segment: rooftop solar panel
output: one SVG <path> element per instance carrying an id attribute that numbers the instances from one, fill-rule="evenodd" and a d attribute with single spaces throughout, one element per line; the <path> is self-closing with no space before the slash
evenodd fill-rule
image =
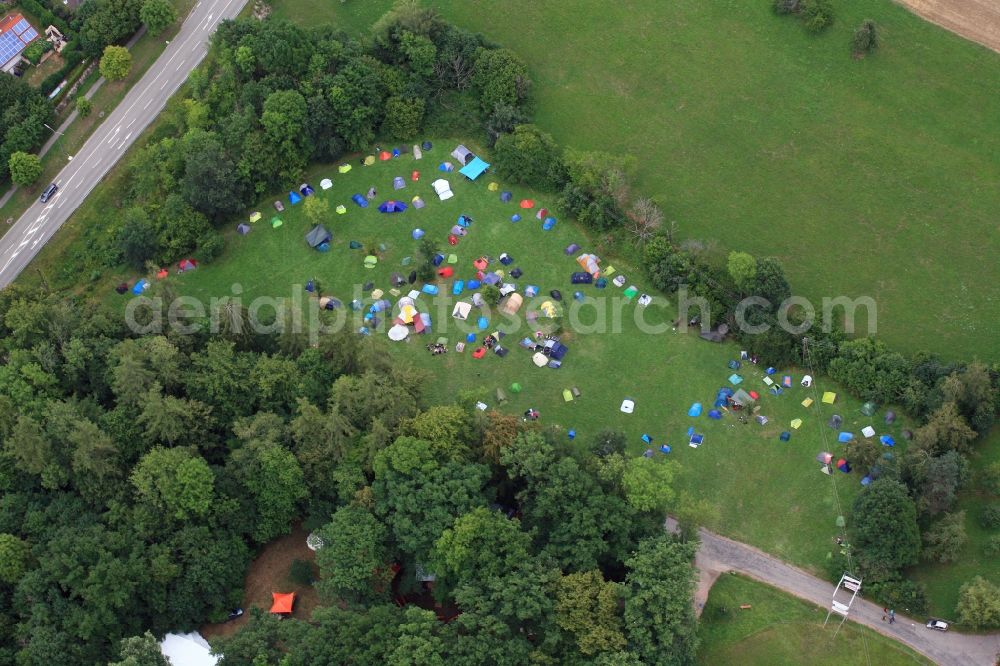
<path id="1" fill-rule="evenodd" d="M 27 20 L 22 18 L 14 25 L 13 29 L 15 33 L 19 35 L 29 29 L 30 25 Z"/>
<path id="2" fill-rule="evenodd" d="M 26 32 L 22 34 L 20 38 L 25 44 L 29 43 L 33 40 L 38 37 L 37 31 L 33 28 L 29 28 Z"/>
<path id="3" fill-rule="evenodd" d="M 0 65 L 5 64 L 20 53 L 25 47 L 24 43 L 19 40 L 17 36 L 10 32 L 0 34 Z"/>

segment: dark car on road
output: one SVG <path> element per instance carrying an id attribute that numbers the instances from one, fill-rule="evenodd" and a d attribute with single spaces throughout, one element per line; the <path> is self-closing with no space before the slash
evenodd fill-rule
<path id="1" fill-rule="evenodd" d="M 55 183 L 51 183 L 43 192 L 40 197 L 41 203 L 47 203 L 51 198 L 57 191 L 58 187 Z"/>

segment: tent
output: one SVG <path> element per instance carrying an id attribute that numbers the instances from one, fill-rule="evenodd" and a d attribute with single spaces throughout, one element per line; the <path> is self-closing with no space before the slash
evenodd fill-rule
<path id="1" fill-rule="evenodd" d="M 343 174 L 347 173 L 352 170 L 352 165 L 345 163 L 338 166 L 338 173 Z M 371 163 L 366 156 L 364 163 L 367 167 L 374 163 L 374 158 L 371 158 Z"/>
<path id="2" fill-rule="evenodd" d="M 439 164 L 438 170 L 444 172 L 450 172 L 454 171 L 454 167 L 451 163 L 446 161 Z"/>
<path id="3" fill-rule="evenodd" d="M 569 245 L 564 249 L 564 253 L 568 256 L 572 255 L 580 249 L 580 245 L 573 243 Z"/>
<path id="4" fill-rule="evenodd" d="M 862 428 L 862 435 L 866 438 L 870 438 L 874 437 L 876 433 L 875 429 L 871 426 L 866 426 Z"/>
<path id="5" fill-rule="evenodd" d="M 352 195 L 352 201 L 362 208 L 368 208 L 368 202 L 366 198 L 359 193 L 355 193 L 357 194 Z"/>
<path id="6" fill-rule="evenodd" d="M 881 444 L 885 446 L 894 447 L 895 443 L 894 439 L 889 435 L 883 435 L 879 437 Z"/>
<path id="7" fill-rule="evenodd" d="M 556 224 L 556 219 L 552 217 L 547 217 L 542 226 L 542 230 L 547 231 L 551 230 Z"/>
<path id="8" fill-rule="evenodd" d="M 338 204 L 335 209 L 337 214 L 344 215 L 347 211 L 347 210 L 345 206 L 341 204 Z"/>
<path id="9" fill-rule="evenodd" d="M 822 399 L 822 403 L 827 404 L 834 404 L 836 399 L 836 393 L 827 391 L 823 393 Z"/>
<path id="10" fill-rule="evenodd" d="M 877 410 L 877 406 L 872 402 L 865 402 L 862 406 L 860 410 L 863 415 L 868 416 L 872 416 Z"/>
<path id="11" fill-rule="evenodd" d="M 387 334 L 390 339 L 394 341 L 400 341 L 406 338 L 409 332 L 409 328 L 402 324 L 394 324 L 389 330 Z"/>
<path id="12" fill-rule="evenodd" d="M 279 217 L 275 216 L 270 221 L 272 228 L 278 228 L 282 226 L 283 222 Z"/>
<path id="13" fill-rule="evenodd" d="M 722 413 L 717 409 L 713 409 L 708 412 L 709 418 L 716 420 L 722 419 Z"/>
<path id="14" fill-rule="evenodd" d="M 457 319 L 463 321 L 467 319 L 472 307 L 470 303 L 466 302 L 457 302 L 453 309 L 452 316 Z"/>
<path id="15" fill-rule="evenodd" d="M 132 293 L 135 295 L 141 295 L 145 289 L 149 288 L 149 282 L 144 279 L 139 279 L 135 284 L 132 289 Z"/>
<path id="16" fill-rule="evenodd" d="M 366 269 L 373 269 L 378 261 L 377 257 L 373 255 L 368 255 L 363 259 L 363 264 Z"/>
<path id="17" fill-rule="evenodd" d="M 735 404 L 742 406 L 746 406 L 753 403 L 754 401 L 750 394 L 743 389 L 739 389 L 733 394 L 732 399 Z"/>
<path id="18" fill-rule="evenodd" d="M 471 151 L 463 145 L 459 144 L 451 153 L 451 156 L 463 165 L 468 164 L 470 159 L 475 157 Z"/>
<path id="19" fill-rule="evenodd" d="M 838 442 L 843 443 L 847 443 L 851 442 L 854 438 L 853 433 L 843 431 L 838 434 Z"/>
<path id="20" fill-rule="evenodd" d="M 529 209 L 534 207 L 534 201 L 529 199 L 522 199 L 519 204 L 522 209 Z"/>
<path id="21" fill-rule="evenodd" d="M 394 190 L 397 190 L 405 188 L 405 181 L 402 177 L 398 176 L 393 178 L 393 186 Z"/>
<path id="22" fill-rule="evenodd" d="M 540 309 L 541 313 L 546 317 L 551 318 L 555 318 L 557 315 L 557 311 L 555 305 L 550 301 L 546 301 L 541 304 Z"/>
<path id="23" fill-rule="evenodd" d="M 460 173 L 470 180 L 475 180 L 490 167 L 490 164 L 478 157 L 475 157 L 460 169 Z"/>
<path id="24" fill-rule="evenodd" d="M 423 209 L 426 205 L 423 199 L 418 196 L 412 198 L 412 203 L 415 209 Z"/>
<path id="25" fill-rule="evenodd" d="M 251 228 L 248 224 L 242 223 L 237 226 L 236 230 L 238 234 L 245 235 L 251 232 Z"/>
<path id="26" fill-rule="evenodd" d="M 512 199 L 512 193 L 509 191 L 505 191 L 500 194 L 500 199 L 501 201 L 506 203 L 511 201 Z"/>
<path id="27" fill-rule="evenodd" d="M 179 270 L 183 272 L 195 269 L 197 266 L 197 262 L 192 259 L 182 259 L 178 264 Z"/>
<path id="28" fill-rule="evenodd" d="M 279 213 L 284 211 L 285 209 L 283 204 L 280 200 L 276 200 L 275 202 L 274 200 L 273 206 Z"/>
<path id="29" fill-rule="evenodd" d="M 390 200 L 382 203 L 378 208 L 379 212 L 384 213 L 393 213 L 402 212 L 407 209 L 407 205 L 400 201 Z"/>
<path id="30" fill-rule="evenodd" d="M 220 658 L 211 654 L 211 646 L 198 631 L 186 634 L 167 633 L 159 645 L 160 652 L 170 664 L 188 666 L 216 666 Z"/>
<path id="31" fill-rule="evenodd" d="M 593 281 L 593 275 L 585 271 L 579 271 L 572 273 L 570 282 L 573 284 L 591 284 Z"/>
<path id="32" fill-rule="evenodd" d="M 402 274 L 397 272 L 393 272 L 390 277 L 390 283 L 395 287 L 400 287 L 406 284 L 407 280 Z"/>
<path id="33" fill-rule="evenodd" d="M 633 413 L 635 405 L 634 401 L 630 399 L 624 399 L 620 407 L 620 412 L 629 414 Z"/>
<path id="34" fill-rule="evenodd" d="M 415 160 L 419 160 L 422 159 L 422 152 L 420 146 L 413 143 L 411 151 Z"/>
<path id="35" fill-rule="evenodd" d="M 325 243 L 329 243 L 332 239 L 332 234 L 322 225 L 316 225 L 306 234 L 305 239 L 308 245 L 313 248 L 319 248 L 319 246 Z"/>
<path id="36" fill-rule="evenodd" d="M 516 314 L 523 304 L 523 297 L 517 293 L 512 293 L 507 299 L 501 307 L 501 312 L 510 315 Z"/>
<path id="37" fill-rule="evenodd" d="M 325 178 L 320 181 L 320 186 L 322 190 L 329 190 L 332 186 L 332 182 L 330 178 Z"/>
<path id="38" fill-rule="evenodd" d="M 262 219 L 262 214 L 258 211 L 256 211 L 250 215 L 249 219 L 250 223 L 255 223 Z"/>
<path id="39" fill-rule="evenodd" d="M 802 424 L 802 419 L 800 418 L 795 418 L 790 422 L 790 426 L 792 429 L 796 429 L 796 430 L 800 428 Z"/>
<path id="40" fill-rule="evenodd" d="M 381 161 L 385 161 L 389 160 L 392 156 L 388 151 L 383 150 L 379 153 L 378 157 Z"/>
<path id="41" fill-rule="evenodd" d="M 540 352 L 536 352 L 532 358 L 533 363 L 539 368 L 543 367 L 548 364 L 548 359 L 545 355 Z"/>
<path id="42" fill-rule="evenodd" d="M 305 196 L 310 196 L 314 194 L 314 189 L 310 184 L 304 183 L 300 186 L 299 190 L 302 196 L 307 197 Z"/>
<path id="43" fill-rule="evenodd" d="M 293 610 L 295 598 L 295 593 L 278 593 L 276 592 L 272 594 L 272 605 L 269 612 L 275 614 L 291 614 Z"/>
<path id="44" fill-rule="evenodd" d="M 290 191 L 288 196 L 290 204 L 294 205 L 300 202 L 302 197 L 296 192 Z"/>
<path id="45" fill-rule="evenodd" d="M 450 199 L 454 196 L 448 181 L 444 179 L 437 179 L 432 184 L 432 188 L 442 201 Z"/>
<path id="46" fill-rule="evenodd" d="M 696 402 L 692 404 L 687 413 L 689 417 L 699 417 L 702 413 L 703 408 L 701 403 Z"/>

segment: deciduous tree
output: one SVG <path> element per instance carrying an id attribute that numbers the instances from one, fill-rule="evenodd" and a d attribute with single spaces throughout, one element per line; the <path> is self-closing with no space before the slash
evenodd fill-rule
<path id="1" fill-rule="evenodd" d="M 99 69 L 102 76 L 109 81 L 114 81 L 123 79 L 129 74 L 132 64 L 132 56 L 126 47 L 110 45 L 105 48 L 102 56 L 100 60 Z"/>

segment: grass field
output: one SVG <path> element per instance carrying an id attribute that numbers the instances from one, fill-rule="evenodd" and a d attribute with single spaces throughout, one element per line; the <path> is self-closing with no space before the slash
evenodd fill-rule
<path id="1" fill-rule="evenodd" d="M 638 159 L 637 188 L 656 197 L 684 235 L 781 258 L 795 291 L 808 297 L 872 295 L 879 303 L 878 335 L 902 351 L 930 349 L 949 357 L 994 359 L 1000 351 L 1000 337 L 989 333 L 1000 313 L 1000 265 L 990 259 L 1000 250 L 996 213 L 1000 205 L 1000 136 L 1000 56 L 927 23 L 887 0 L 863 2 L 833 1 L 838 22 L 822 36 L 807 35 L 797 20 L 772 15 L 769 1 L 634 0 L 618 3 L 583 0 L 569 5 L 515 0 L 499 5 L 481 0 L 440 0 L 427 2 L 456 24 L 480 32 L 522 55 L 535 82 L 536 122 L 567 146 L 632 154 Z M 275 14 L 308 24 L 327 19 L 355 33 L 365 31 L 391 4 L 390 0 L 338 3 L 303 0 L 275 0 Z M 852 30 L 864 18 L 873 18 L 882 28 L 884 48 L 873 58 L 853 60 L 848 49 Z"/>
<path id="2" fill-rule="evenodd" d="M 927 659 L 894 641 L 852 622 L 846 623 L 835 639 L 833 628 L 823 628 L 824 610 L 765 585 L 739 576 L 721 576 L 711 590 L 700 622 L 699 633 L 702 643 L 698 656 L 698 663 L 707 666 L 738 664 L 745 666 L 772 666 L 803 663 L 804 656 L 808 654 L 808 664 L 818 666 L 878 664 L 882 666 L 896 666 L 931 663 Z M 753 608 L 740 610 L 742 604 L 750 604 Z"/>
<path id="3" fill-rule="evenodd" d="M 836 532 L 837 496 L 846 510 L 859 487 L 859 475 L 822 475 L 814 458 L 819 451 L 843 452 L 834 431 L 823 425 L 835 410 L 855 432 L 870 421 L 883 432 L 880 415 L 870 420 L 859 413 L 859 404 L 841 393 L 835 406 L 821 405 L 818 394 L 797 386 L 801 372 L 794 372 L 795 387 L 780 397 L 766 395 L 762 368 L 743 367 L 744 387 L 764 393 L 761 412 L 772 420 L 765 426 L 740 424 L 731 414 L 719 421 L 687 417 L 688 406 L 697 401 L 710 410 L 716 393 L 732 372 L 726 364 L 740 354 L 736 346 L 706 343 L 694 335 L 671 331 L 674 307 L 656 302 L 645 309 L 621 302 L 621 290 L 611 286 L 602 292 L 590 285 L 579 289 L 607 305 L 606 333 L 571 330 L 564 338 L 570 349 L 561 370 L 537 369 L 517 342 L 527 331 L 523 314 L 540 304 L 529 299 L 516 320 L 493 317 L 489 328 L 510 331 L 504 341 L 511 355 L 474 360 L 469 352 L 432 356 L 423 345 L 444 335 L 452 346 L 476 326 L 452 320 L 451 280 L 441 280 L 442 297 L 417 299 L 422 309 L 433 314 L 433 334 L 388 347 L 388 352 L 433 372 L 430 400 L 449 401 L 459 390 L 476 388 L 488 404 L 496 406 L 495 389 L 518 381 L 524 388 L 500 408 L 517 414 L 535 406 L 544 422 L 575 430 L 582 441 L 606 427 L 626 431 L 635 453 L 645 448 L 640 435 L 650 433 L 656 447 L 667 442 L 684 469 L 680 485 L 695 496 L 708 498 L 720 511 L 709 522 L 710 527 L 814 570 L 821 568 Z M 388 292 L 391 272 L 410 272 L 400 262 L 417 251 L 410 230 L 419 226 L 447 252 L 457 253 L 456 278 L 471 279 L 473 259 L 508 252 L 525 274 L 516 284 L 563 290 L 565 307 L 573 303 L 569 274 L 580 267 L 562 249 L 571 242 L 601 254 L 571 221 L 562 218 L 551 232 L 543 232 L 531 211 L 525 212 L 487 189 L 488 175 L 473 184 L 451 173 L 455 199 L 440 203 L 429 187 L 437 164 L 455 142 L 439 141 L 421 163 L 407 157 L 339 175 L 333 166 L 317 167 L 309 177 L 316 187 L 323 176 L 332 177 L 335 187 L 315 195 L 348 206 L 348 214 L 327 220 L 335 239 L 328 254 L 308 249 L 303 238 L 309 227 L 300 204 L 282 213 L 283 227 L 271 229 L 273 195 L 259 202 L 264 217 L 245 238 L 229 231 L 227 252 L 214 263 L 171 279 L 179 292 L 207 300 L 239 292 L 244 304 L 259 296 L 303 297 L 306 280 L 318 279 L 324 292 L 348 303 L 358 296 L 354 287 L 368 281 Z M 391 179 L 398 174 L 407 177 L 407 187 L 398 194 L 405 202 L 420 193 L 428 207 L 393 215 L 379 214 L 374 205 L 391 196 Z M 444 240 L 460 213 L 475 219 L 468 235 L 453 249 Z M 349 250 L 351 239 L 368 246 L 386 245 L 376 269 L 363 269 L 364 249 Z M 374 185 L 381 194 L 365 211 L 350 202 L 350 195 Z M 603 265 L 612 264 L 643 290 L 643 284 L 628 261 L 604 256 Z M 788 443 L 779 442 L 778 436 L 796 416 L 805 422 Z M 552 207 L 550 199 L 513 187 L 515 201 L 534 195 L 538 206 Z M 687 447 L 689 425 L 706 437 L 700 450 Z M 579 315 L 584 325 L 597 324 L 596 306 L 584 306 Z M 582 392 L 576 401 L 564 403 L 561 390 L 575 386 Z M 636 401 L 635 413 L 627 416 L 618 410 L 625 397 Z M 643 333 L 635 317 L 664 329 L 658 334 Z M 418 184 L 408 180 L 414 167 L 423 172 Z M 799 403 L 810 396 L 817 402 L 807 410 Z M 526 218 L 516 224 L 508 221 L 515 211 Z M 611 312 L 620 305 L 620 331 Z M 898 422 L 888 431 L 897 435 L 905 424 Z M 126 302 L 108 289 L 110 302 Z M 388 344 L 383 327 L 375 338 Z"/>

